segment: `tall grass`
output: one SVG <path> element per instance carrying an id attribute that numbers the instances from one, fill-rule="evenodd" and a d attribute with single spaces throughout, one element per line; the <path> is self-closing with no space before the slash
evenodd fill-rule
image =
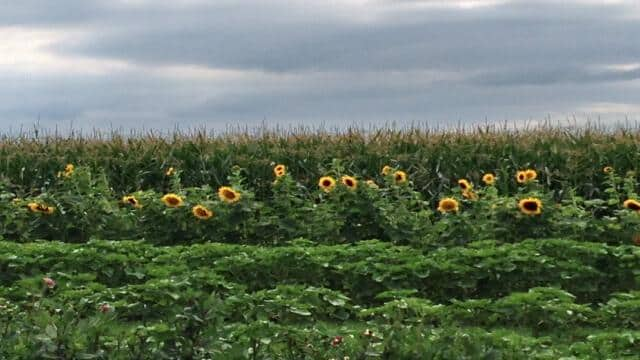
<path id="1" fill-rule="evenodd" d="M 638 170 L 640 162 L 640 129 L 636 126 L 611 130 L 596 126 L 569 129 L 545 125 L 525 128 L 509 128 L 505 125 L 441 130 L 419 128 L 393 129 L 351 129 L 340 132 L 300 128 L 293 130 L 269 130 L 265 128 L 214 134 L 201 130 L 186 132 L 177 130 L 169 135 L 155 132 L 125 134 L 116 132 L 83 134 L 71 133 L 65 136 L 28 133 L 0 138 L 0 178 L 19 193 L 36 192 L 56 175 L 67 162 L 104 170 L 115 190 L 124 193 L 139 189 L 165 189 L 168 181 L 163 173 L 170 165 L 181 170 L 183 182 L 186 186 L 208 184 L 215 186 L 224 184 L 232 166 L 237 165 L 245 169 L 247 177 L 259 196 L 269 191 L 273 164 L 284 163 L 292 174 L 308 186 L 315 186 L 317 179 L 335 158 L 341 159 L 345 168 L 362 177 L 376 177 L 384 164 L 394 164 L 406 170 L 418 189 L 429 197 L 435 196 L 456 179 L 463 176 L 477 182 L 485 171 L 498 174 L 500 190 L 508 191 L 515 187 L 513 176 L 516 170 L 529 167 L 538 169 L 542 180 L 560 194 L 570 188 L 576 188 L 578 193 L 591 198 L 600 191 L 594 184 L 601 182 L 603 166 L 608 165 L 621 171 Z"/>

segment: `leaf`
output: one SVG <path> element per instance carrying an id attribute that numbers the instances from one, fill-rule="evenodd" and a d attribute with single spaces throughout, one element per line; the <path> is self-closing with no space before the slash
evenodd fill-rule
<path id="1" fill-rule="evenodd" d="M 288 310 L 289 312 L 302 316 L 311 316 L 312 314 L 312 313 L 306 310 L 300 309 L 294 307 L 290 307 Z"/>
<path id="2" fill-rule="evenodd" d="M 331 305 L 341 307 L 345 305 L 347 300 L 349 300 L 349 298 L 348 297 L 337 295 L 339 296 L 333 296 L 325 295 L 324 294 L 323 299 L 331 304 Z"/>
<path id="3" fill-rule="evenodd" d="M 98 354 L 82 353 L 80 354 L 75 355 L 77 359 L 95 359 L 99 357 L 99 355 Z"/>
<path id="4" fill-rule="evenodd" d="M 57 337 L 57 327 L 54 325 L 56 324 L 50 324 L 46 326 L 45 331 L 45 332 L 49 338 L 54 339 L 58 338 Z"/>

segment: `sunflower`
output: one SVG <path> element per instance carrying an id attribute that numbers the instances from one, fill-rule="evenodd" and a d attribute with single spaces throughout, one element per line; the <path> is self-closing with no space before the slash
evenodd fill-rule
<path id="1" fill-rule="evenodd" d="M 535 180 L 537 177 L 537 173 L 535 170 L 531 169 L 527 169 L 525 172 L 527 182 L 530 181 Z"/>
<path id="2" fill-rule="evenodd" d="M 122 201 L 123 204 L 129 205 L 134 207 L 135 208 L 140 208 L 141 206 L 138 200 L 135 196 L 130 195 L 128 196 L 123 196 Z"/>
<path id="3" fill-rule="evenodd" d="M 176 208 L 174 207 L 179 207 L 183 205 L 183 199 L 179 196 L 173 193 L 168 193 L 170 194 L 165 194 L 161 199 L 164 204 L 169 207 Z"/>
<path id="4" fill-rule="evenodd" d="M 525 171 L 518 171 L 516 175 L 516 179 L 518 183 L 522 184 L 527 182 L 527 176 Z"/>
<path id="5" fill-rule="evenodd" d="M 231 204 L 235 203 L 239 201 L 241 197 L 241 194 L 237 191 L 232 188 L 227 186 L 223 186 L 218 189 L 218 195 L 220 199 L 221 200 L 227 203 Z"/>
<path id="6" fill-rule="evenodd" d="M 342 176 L 341 179 L 341 183 L 345 186 L 350 190 L 356 190 L 358 185 L 358 182 L 354 177 L 350 176 Z"/>
<path id="7" fill-rule="evenodd" d="M 461 189 L 464 192 L 472 189 L 472 186 L 468 180 L 464 179 L 459 179 L 457 183 L 458 183 L 458 185 Z"/>
<path id="8" fill-rule="evenodd" d="M 537 215 L 541 214 L 542 210 L 542 203 L 539 199 L 535 198 L 526 198 L 519 201 L 518 206 L 521 212 L 527 215 Z"/>
<path id="9" fill-rule="evenodd" d="M 165 175 L 167 176 L 171 176 L 175 174 L 175 170 L 174 167 L 170 167 L 166 170 Z"/>
<path id="10" fill-rule="evenodd" d="M 374 180 L 367 180 L 366 183 L 370 188 L 375 189 L 379 189 L 379 187 L 375 182 Z"/>
<path id="11" fill-rule="evenodd" d="M 638 212 L 640 212 L 640 202 L 636 200 L 632 199 L 626 199 L 623 204 L 624 208 Z"/>
<path id="12" fill-rule="evenodd" d="M 40 205 L 38 203 L 34 203 L 32 202 L 27 204 L 27 208 L 32 212 L 40 212 Z"/>
<path id="13" fill-rule="evenodd" d="M 476 200 L 478 199 L 478 195 L 470 189 L 462 192 L 462 196 L 466 199 L 471 200 Z"/>
<path id="14" fill-rule="evenodd" d="M 324 176 L 319 179 L 319 183 L 318 184 L 321 189 L 326 192 L 330 192 L 334 189 L 336 182 L 332 177 L 328 176 Z"/>
<path id="15" fill-rule="evenodd" d="M 204 220 L 211 218 L 214 214 L 213 211 L 202 205 L 197 205 L 192 208 L 192 213 L 196 218 Z"/>
<path id="16" fill-rule="evenodd" d="M 42 204 L 38 203 L 34 203 L 32 202 L 27 205 L 28 209 L 32 212 L 35 212 L 47 214 L 51 214 L 55 211 L 55 207 L 49 206 Z"/>
<path id="17" fill-rule="evenodd" d="M 407 175 L 405 172 L 401 171 L 397 171 L 393 174 L 395 182 L 398 184 L 406 183 L 407 181 Z"/>
<path id="18" fill-rule="evenodd" d="M 491 186 L 495 184 L 496 178 L 494 174 L 490 173 L 487 173 L 483 175 L 482 180 L 487 186 Z"/>
<path id="19" fill-rule="evenodd" d="M 381 173 L 384 177 L 385 176 L 389 175 L 393 169 L 392 168 L 391 166 L 387 165 L 386 165 L 382 168 Z"/>
<path id="20" fill-rule="evenodd" d="M 603 169 L 603 171 L 605 174 L 609 174 L 613 172 L 614 171 L 613 167 L 609 166 L 605 166 Z"/>
<path id="21" fill-rule="evenodd" d="M 454 212 L 458 212 L 459 208 L 459 204 L 458 201 L 452 198 L 444 198 L 439 201 L 439 202 L 437 210 L 441 212 L 442 213 Z"/>
<path id="22" fill-rule="evenodd" d="M 74 165 L 69 163 L 65 166 L 64 171 L 60 171 L 56 174 L 58 178 L 63 177 L 70 177 L 73 173 L 75 169 Z"/>
<path id="23" fill-rule="evenodd" d="M 281 177 L 285 175 L 286 173 L 286 169 L 285 165 L 279 164 L 278 165 L 274 167 L 274 173 L 276 177 Z"/>

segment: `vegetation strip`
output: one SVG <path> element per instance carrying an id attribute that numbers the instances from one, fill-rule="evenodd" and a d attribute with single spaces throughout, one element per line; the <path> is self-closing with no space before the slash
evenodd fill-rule
<path id="1" fill-rule="evenodd" d="M 17 359 L 491 359 L 605 359 L 636 358 L 640 350 L 640 184 L 637 177 L 640 137 L 638 131 L 597 132 L 542 129 L 533 132 L 473 133 L 396 132 L 350 133 L 344 135 L 300 134 L 210 138 L 205 137 L 78 139 L 6 139 L 0 146 L 0 358 Z"/>
<path id="2" fill-rule="evenodd" d="M 240 284 L 251 291 L 274 287 L 280 284 L 304 284 L 326 287 L 344 292 L 355 300 L 367 303 L 372 301 L 381 292 L 396 289 L 416 289 L 420 296 L 438 302 L 446 302 L 453 298 L 463 299 L 500 296 L 515 291 L 523 291 L 536 286 L 556 285 L 576 295 L 580 302 L 591 302 L 606 299 L 611 292 L 638 289 L 640 270 L 637 265 L 640 261 L 640 248 L 633 246 L 619 246 L 560 239 L 532 239 L 517 243 L 500 245 L 493 241 L 473 243 L 472 247 L 456 247 L 425 254 L 416 249 L 377 241 L 362 242 L 355 245 L 308 246 L 308 242 L 299 241 L 299 245 L 272 248 L 218 244 L 205 244 L 186 247 L 155 247 L 137 242 L 119 242 L 93 241 L 86 245 L 55 243 L 18 244 L 9 242 L 0 242 L 0 280 L 6 287 L 25 276 L 41 276 L 62 273 L 96 273 L 97 281 L 108 286 L 118 286 L 124 283 L 139 283 L 156 278 L 177 277 L 198 270 L 208 271 L 230 282 Z"/>
<path id="3" fill-rule="evenodd" d="M 286 164 L 288 171 L 310 188 L 315 185 L 333 159 L 344 159 L 345 169 L 376 177 L 383 165 L 390 164 L 408 171 L 417 188 L 430 200 L 435 199 L 460 178 L 469 178 L 479 184 L 484 172 L 494 171 L 498 178 L 496 186 L 503 192 L 513 191 L 518 187 L 508 180 L 521 166 L 549 170 L 539 179 L 556 190 L 577 188 L 579 196 L 601 197 L 603 193 L 597 185 L 605 178 L 601 171 L 604 166 L 636 171 L 640 160 L 640 132 L 635 128 L 606 133 L 597 129 L 569 130 L 545 128 L 506 132 L 480 128 L 470 132 L 442 132 L 414 129 L 409 131 L 386 129 L 367 133 L 355 130 L 343 135 L 308 132 L 265 133 L 261 136 L 238 134 L 212 138 L 202 134 L 179 134 L 166 138 L 149 135 L 129 138 L 115 134 L 102 134 L 93 138 L 81 137 L 59 138 L 4 138 L 0 144 L 0 171 L 20 191 L 29 191 L 41 188 L 69 162 L 89 166 L 93 171 L 104 170 L 109 182 L 118 193 L 125 194 L 142 188 L 163 192 L 169 185 L 169 177 L 165 174 L 169 168 L 180 169 L 185 187 L 209 184 L 215 188 L 222 186 L 234 165 L 246 169 L 249 186 L 255 190 L 259 198 L 268 197 L 273 164 Z"/>

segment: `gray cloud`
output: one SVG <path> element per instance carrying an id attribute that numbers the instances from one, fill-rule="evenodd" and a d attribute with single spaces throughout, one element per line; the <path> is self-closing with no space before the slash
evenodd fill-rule
<path id="1" fill-rule="evenodd" d="M 101 0 L 88 1 L 78 0 L 48 1 L 46 0 L 23 0 L 19 1 L 5 1 L 0 3 L 0 24 L 7 26 L 25 25 L 30 26 L 55 26 L 85 23 L 92 20 L 96 20 L 110 11 L 107 3 Z"/>
<path id="2" fill-rule="evenodd" d="M 199 6 L 149 15 L 114 17 L 112 27 L 101 32 L 99 40 L 88 38 L 84 43 L 74 44 L 62 50 L 77 54 L 123 59 L 150 64 L 194 64 L 216 68 L 248 69 L 280 72 L 316 70 L 365 70 L 450 69 L 469 70 L 520 66 L 524 67 L 555 65 L 559 63 L 579 65 L 639 61 L 640 49 L 635 40 L 640 29 L 640 20 L 621 19 L 625 6 L 609 6 L 607 16 L 596 6 L 560 6 L 548 4 L 533 7 L 527 3 L 517 2 L 486 9 L 463 11 L 456 9 L 431 9 L 395 11 L 388 15 L 383 11 L 379 18 L 369 21 L 349 21 L 330 12 L 317 18 L 312 11 L 305 12 L 300 8 L 293 10 L 288 6 L 262 6 L 258 8 Z M 288 16 L 286 12 L 294 12 L 298 17 Z"/>
<path id="3" fill-rule="evenodd" d="M 627 69 L 591 70 L 578 67 L 562 66 L 554 68 L 550 67 L 527 68 L 523 67 L 519 69 L 505 69 L 502 71 L 495 71 L 484 73 L 473 78 L 473 80 L 476 84 L 487 86 L 502 86 L 535 85 L 546 86 L 561 83 L 595 83 L 621 81 L 630 81 L 640 79 L 640 64 L 632 69 Z"/>
<path id="4" fill-rule="evenodd" d="M 261 1 L 82 1 L 78 0 L 30 1 L 0 3 L 0 26 L 64 32 L 73 31 L 76 36 L 49 45 L 43 50 L 60 61 L 77 58 L 126 64 L 123 68 L 102 70 L 96 73 L 35 71 L 26 75 L 0 69 L 0 124 L 26 123 L 40 117 L 42 125 L 49 127 L 73 121 L 76 126 L 171 127 L 176 124 L 222 127 L 227 123 L 258 123 L 265 120 L 293 125 L 297 122 L 343 124 L 351 121 L 379 123 L 388 121 L 446 123 L 543 117 L 551 112 L 560 116 L 596 107 L 589 104 L 605 103 L 631 110 L 640 99 L 640 67 L 617 65 L 640 64 L 640 8 L 633 0 L 605 5 L 595 1 L 504 1 L 473 8 L 455 7 L 452 2 L 411 0 L 405 1 L 376 0 L 364 5 L 356 1 L 335 2 L 319 1 L 295 2 L 283 0 Z M 169 74 L 173 67 L 195 69 L 193 74 Z M 217 76 L 218 70 L 231 71 Z"/>

